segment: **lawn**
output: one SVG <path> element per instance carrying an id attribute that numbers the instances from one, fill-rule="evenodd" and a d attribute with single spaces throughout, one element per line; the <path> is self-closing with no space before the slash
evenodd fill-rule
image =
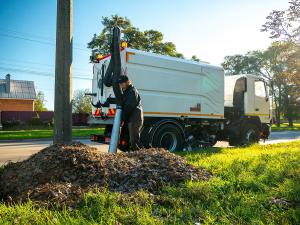
<path id="1" fill-rule="evenodd" d="M 48 138 L 52 138 L 53 136 L 53 130 L 47 129 L 43 129 L 41 130 L 28 130 L 8 131 L 0 131 L 0 140 L 8 140 L 27 139 L 31 139 Z M 99 133 L 103 132 L 103 128 L 86 128 L 78 129 L 72 128 L 72 133 L 73 137 L 88 137 L 90 134 L 95 133 Z"/>
<path id="2" fill-rule="evenodd" d="M 296 130 L 294 131 L 299 130 L 300 130 L 300 123 L 295 123 L 294 122 L 293 127 L 289 127 L 288 124 L 289 123 L 282 123 L 280 127 L 277 127 L 276 124 L 273 124 L 272 127 L 272 131 L 284 131 L 288 130 L 291 131 Z"/>
<path id="3" fill-rule="evenodd" d="M 33 203 L 10 205 L 0 204 L 0 224 L 156 224 L 249 224 L 300 224 L 300 141 L 271 145 L 258 145 L 242 148 L 213 148 L 180 154 L 193 165 L 205 168 L 213 173 L 213 178 L 206 182 L 189 182 L 176 186 L 166 186 L 159 195 L 155 196 L 143 192 L 139 192 L 132 195 L 127 195 L 116 193 L 104 192 L 95 194 L 87 193 L 81 205 L 75 209 L 41 209 L 35 208 Z"/>

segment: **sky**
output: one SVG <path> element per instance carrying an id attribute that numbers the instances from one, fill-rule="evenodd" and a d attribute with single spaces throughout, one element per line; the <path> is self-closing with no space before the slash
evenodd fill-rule
<path id="1" fill-rule="evenodd" d="M 260 32 L 261 25 L 265 22 L 265 17 L 274 9 L 282 10 L 288 8 L 288 0 L 173 0 L 105 0 L 73 0 L 73 38 L 74 42 L 73 51 L 73 90 L 91 88 L 92 70 L 92 65 L 89 61 L 90 52 L 87 48 L 87 44 L 91 39 L 94 33 L 100 33 L 103 27 L 101 23 L 101 17 L 114 15 L 125 16 L 137 27 L 141 30 L 154 29 L 161 31 L 164 35 L 164 41 L 172 41 L 177 47 L 178 52 L 183 53 L 186 58 L 196 55 L 202 60 L 215 65 L 220 65 L 226 55 L 241 54 L 254 50 L 267 48 L 272 40 L 268 38 L 268 34 Z M 35 82 L 36 90 L 45 92 L 46 106 L 51 111 L 54 107 L 54 80 L 55 58 L 56 12 L 56 0 L 0 0 L 0 80 L 8 73 L 12 74 L 12 79 L 21 80 L 30 80 Z"/>

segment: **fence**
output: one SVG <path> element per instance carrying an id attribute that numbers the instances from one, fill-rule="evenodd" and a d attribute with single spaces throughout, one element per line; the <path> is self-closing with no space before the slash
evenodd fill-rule
<path id="1" fill-rule="evenodd" d="M 12 123 L 16 122 L 20 124 L 24 124 L 29 123 L 32 119 L 39 118 L 39 120 L 43 123 L 51 123 L 53 122 L 54 112 L 52 111 L 40 111 L 42 112 L 36 111 L 4 111 L 0 112 L 0 120 L 2 124 Z M 72 124 L 75 126 L 85 126 L 89 124 L 87 124 L 88 118 L 88 114 L 80 113 L 73 113 L 72 116 Z"/>

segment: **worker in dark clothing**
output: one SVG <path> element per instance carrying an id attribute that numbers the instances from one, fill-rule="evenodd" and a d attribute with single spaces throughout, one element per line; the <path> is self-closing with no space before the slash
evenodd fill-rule
<path id="1" fill-rule="evenodd" d="M 139 94 L 137 90 L 132 84 L 128 77 L 122 74 L 119 78 L 119 82 L 123 92 L 122 116 L 122 121 L 128 125 L 129 136 L 130 140 L 130 146 L 132 151 L 138 150 L 143 147 L 142 146 L 140 140 L 140 133 L 143 123 L 143 111 L 141 103 L 141 99 Z"/>

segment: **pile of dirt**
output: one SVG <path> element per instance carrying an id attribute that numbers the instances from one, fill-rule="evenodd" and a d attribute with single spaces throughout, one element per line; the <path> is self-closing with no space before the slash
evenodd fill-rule
<path id="1" fill-rule="evenodd" d="M 25 201 L 29 198 L 34 201 L 68 204 L 79 202 L 84 192 L 97 189 L 106 188 L 111 191 L 126 193 L 134 192 L 141 189 L 154 193 L 159 191 L 164 184 L 176 184 L 188 180 L 207 180 L 211 175 L 203 169 L 196 168 L 190 165 L 181 157 L 162 149 L 147 149 L 135 152 L 112 154 L 101 154 L 94 148 L 78 143 L 74 143 L 71 145 L 54 145 L 46 148 L 24 161 L 6 165 L 0 176 L 0 197 L 5 201 Z"/>

